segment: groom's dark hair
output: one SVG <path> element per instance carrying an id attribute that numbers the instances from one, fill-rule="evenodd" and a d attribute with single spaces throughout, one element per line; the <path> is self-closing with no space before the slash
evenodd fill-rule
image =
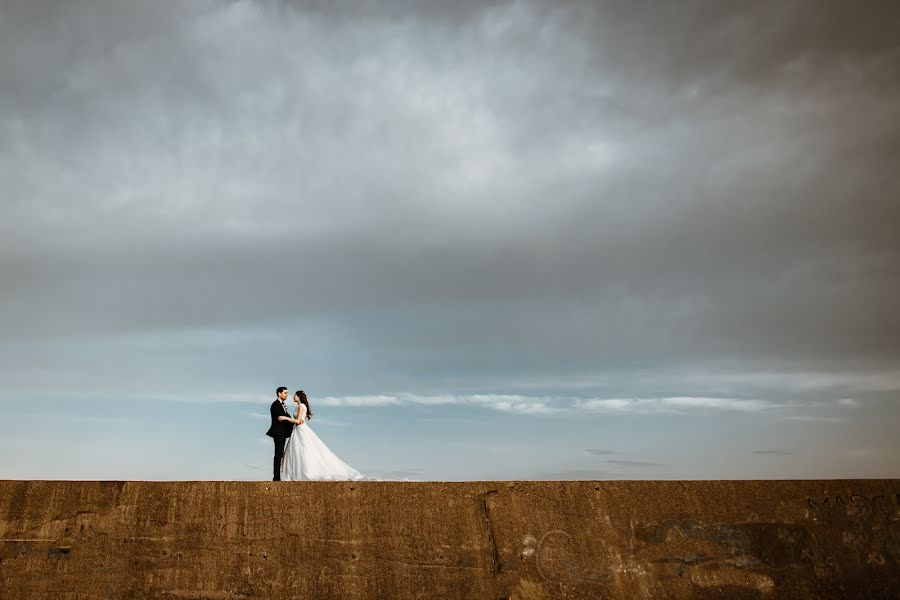
<path id="1" fill-rule="evenodd" d="M 276 391 L 276 395 L 280 394 L 282 392 L 287 390 L 287 388 L 283 386 L 279 386 Z"/>

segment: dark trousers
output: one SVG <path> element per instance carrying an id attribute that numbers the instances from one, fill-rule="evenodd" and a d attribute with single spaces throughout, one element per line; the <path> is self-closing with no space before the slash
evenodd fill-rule
<path id="1" fill-rule="evenodd" d="M 288 438 L 284 437 L 274 437 L 275 450 L 273 468 L 273 481 L 280 481 L 280 468 L 284 452 L 285 445 Z"/>

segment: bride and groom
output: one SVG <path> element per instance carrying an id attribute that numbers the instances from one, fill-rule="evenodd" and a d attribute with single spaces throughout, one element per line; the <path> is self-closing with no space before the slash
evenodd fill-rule
<path id="1" fill-rule="evenodd" d="M 272 402 L 270 409 L 271 425 L 266 434 L 274 439 L 275 450 L 273 466 L 273 481 L 324 480 L 359 480 L 368 478 L 336 456 L 321 440 L 306 422 L 313 416 L 305 391 L 299 390 L 294 394 L 293 399 L 297 406 L 292 417 L 286 405 L 288 393 L 287 388 L 282 386 L 276 389 L 276 400 Z"/>

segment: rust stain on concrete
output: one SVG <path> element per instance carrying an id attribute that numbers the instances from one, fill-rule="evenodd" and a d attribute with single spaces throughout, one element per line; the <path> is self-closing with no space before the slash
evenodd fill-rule
<path id="1" fill-rule="evenodd" d="M 552 600 L 558 598 L 900 598 L 900 487 L 897 480 L 828 480 L 824 481 L 692 481 L 300 482 L 174 482 L 0 481 L 0 598 L 255 598 L 288 597 L 359 599 L 370 598 L 463 598 Z"/>

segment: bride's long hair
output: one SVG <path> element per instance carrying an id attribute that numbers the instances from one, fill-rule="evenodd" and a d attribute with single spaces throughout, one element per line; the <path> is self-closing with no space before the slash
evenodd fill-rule
<path id="1" fill-rule="evenodd" d="M 299 390 L 295 392 L 295 396 L 300 398 L 300 401 L 305 405 L 307 410 L 306 415 L 307 420 L 311 418 L 313 414 L 307 396 L 303 390 Z"/>

